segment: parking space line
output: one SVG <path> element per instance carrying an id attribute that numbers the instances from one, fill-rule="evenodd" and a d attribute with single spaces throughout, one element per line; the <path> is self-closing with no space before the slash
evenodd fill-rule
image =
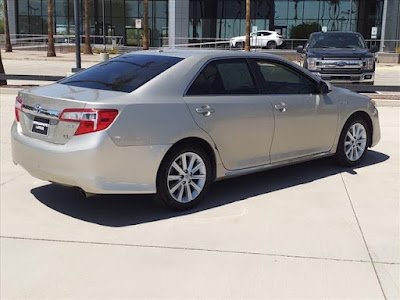
<path id="1" fill-rule="evenodd" d="M 0 184 L 0 186 L 2 186 L 8 183 L 13 181 L 18 178 L 24 175 L 24 173 L 21 173 L 16 176 L 12 178 L 11 178 L 4 182 Z"/>
<path id="2" fill-rule="evenodd" d="M 44 242 L 67 243 L 92 245 L 107 246 L 130 247 L 139 248 L 147 248 L 160 249 L 171 250 L 194 251 L 199 251 L 219 253 L 237 254 L 248 255 L 265 256 L 278 257 L 300 259 L 322 260 L 342 262 L 369 263 L 371 262 L 367 260 L 342 259 L 338 258 L 320 257 L 308 256 L 296 255 L 284 254 L 268 253 L 247 251 L 227 250 L 216 249 L 202 248 L 188 247 L 170 246 L 152 245 L 140 244 L 120 243 L 102 242 L 88 241 L 70 240 L 56 239 L 40 238 L 22 237 L 12 236 L 0 236 L 0 239 L 21 240 Z M 381 262 L 381 264 L 398 264 L 396 263 L 391 263 Z"/>
<path id="3" fill-rule="evenodd" d="M 375 264 L 372 258 L 369 247 L 368 246 L 362 229 L 358 218 L 353 204 L 346 184 L 343 177 L 342 172 L 340 172 L 340 174 L 346 193 L 349 201 L 355 218 L 361 234 L 363 240 L 367 251 L 370 258 L 370 263 L 371 263 L 377 279 L 383 295 L 384 299 L 387 300 L 386 294 L 385 293 L 380 279 L 376 269 Z"/>

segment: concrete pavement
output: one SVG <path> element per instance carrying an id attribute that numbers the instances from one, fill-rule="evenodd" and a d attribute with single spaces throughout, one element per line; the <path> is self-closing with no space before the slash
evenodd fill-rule
<path id="1" fill-rule="evenodd" d="M 166 298 L 181 299 L 193 298 L 326 299 L 396 299 L 400 298 L 400 149 L 400 108 L 380 107 L 382 139 L 378 146 L 372 149 L 363 165 L 354 169 L 343 169 L 336 166 L 330 158 L 215 183 L 207 199 L 196 209 L 183 213 L 173 213 L 158 206 L 151 196 L 106 196 L 84 199 L 77 192 L 36 179 L 11 161 L 10 129 L 14 116 L 14 94 L 0 94 L 1 115 L 1 151 L 0 254 L 1 266 L 0 297 L 6 299 L 12 298 L 49 299 L 63 298 L 76 299 Z"/>

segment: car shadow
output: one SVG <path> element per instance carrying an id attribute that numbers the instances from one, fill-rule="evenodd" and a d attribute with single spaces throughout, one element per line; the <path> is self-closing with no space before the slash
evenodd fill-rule
<path id="1" fill-rule="evenodd" d="M 54 184 L 50 184 L 32 189 L 31 193 L 42 203 L 52 209 L 68 216 L 89 222 L 111 227 L 121 227 L 151 222 L 190 214 L 225 205 L 259 195 L 264 194 L 317 180 L 343 172 L 347 172 L 351 174 L 357 174 L 357 169 L 384 162 L 390 157 L 377 151 L 370 151 L 363 162 L 355 168 L 342 168 L 336 165 L 332 158 L 327 158 L 271 170 L 216 182 L 212 185 L 208 195 L 199 205 L 190 210 L 182 212 L 172 211 L 158 204 L 153 195 L 104 195 L 86 198 L 76 189 L 69 188 Z"/>

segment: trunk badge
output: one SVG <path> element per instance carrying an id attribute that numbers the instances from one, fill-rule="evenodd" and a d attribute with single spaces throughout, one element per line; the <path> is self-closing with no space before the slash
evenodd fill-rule
<path id="1" fill-rule="evenodd" d="M 36 103 L 34 108 L 36 113 L 40 113 L 42 109 L 41 105 L 37 104 Z"/>

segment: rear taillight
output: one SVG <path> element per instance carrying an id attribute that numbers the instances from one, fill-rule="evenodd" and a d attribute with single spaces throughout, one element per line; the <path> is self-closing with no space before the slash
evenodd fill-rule
<path id="1" fill-rule="evenodd" d="M 15 105 L 15 118 L 18 123 L 20 120 L 19 115 L 19 111 L 22 110 L 22 105 L 23 103 L 21 98 L 17 96 L 16 98 Z"/>
<path id="2" fill-rule="evenodd" d="M 64 109 L 59 118 L 62 121 L 74 122 L 78 122 L 79 126 L 74 135 L 80 135 L 88 133 L 100 131 L 105 129 L 110 126 L 118 114 L 118 110 L 112 109 Z"/>

